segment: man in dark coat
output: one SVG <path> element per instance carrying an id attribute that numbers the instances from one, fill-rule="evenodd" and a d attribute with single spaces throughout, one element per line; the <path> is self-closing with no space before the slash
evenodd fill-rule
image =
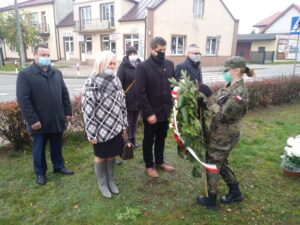
<path id="1" fill-rule="evenodd" d="M 144 125 L 143 154 L 145 165 L 145 171 L 149 177 L 158 177 L 155 167 L 164 171 L 169 172 L 174 171 L 174 169 L 171 165 L 164 163 L 164 155 L 165 139 L 167 135 L 168 127 L 168 120 L 172 106 L 171 87 L 168 79 L 174 77 L 174 66 L 172 62 L 165 59 L 166 41 L 161 37 L 155 37 L 151 42 L 151 55 L 147 60 L 137 66 L 136 73 L 136 85 L 137 95 L 141 107 Z M 155 158 L 153 163 L 153 143 L 154 145 L 154 156 Z"/>
<path id="2" fill-rule="evenodd" d="M 62 74 L 59 70 L 51 67 L 50 52 L 49 48 L 43 44 L 39 44 L 34 47 L 34 55 L 35 59 L 32 64 L 18 74 L 16 90 L 17 98 L 22 114 L 26 122 L 27 130 L 32 134 L 33 144 L 33 157 L 34 169 L 36 176 L 36 182 L 40 185 L 45 185 L 47 181 L 46 178 L 47 163 L 46 165 L 45 149 L 48 139 L 50 140 L 50 148 L 51 160 L 53 164 L 53 171 L 70 175 L 74 172 L 66 168 L 65 169 L 62 153 L 62 134 L 65 128 L 65 123 L 71 119 L 72 113 L 71 104 L 68 91 L 63 79 Z"/>
<path id="3" fill-rule="evenodd" d="M 179 64 L 175 67 L 175 76 L 177 80 L 179 80 L 181 76 L 182 71 L 186 71 L 191 80 L 195 80 L 198 81 L 199 84 L 202 83 L 202 73 L 200 63 L 201 65 L 200 58 L 201 55 L 199 47 L 195 44 L 190 44 L 187 51 L 187 57 L 184 62 L 183 62 Z"/>

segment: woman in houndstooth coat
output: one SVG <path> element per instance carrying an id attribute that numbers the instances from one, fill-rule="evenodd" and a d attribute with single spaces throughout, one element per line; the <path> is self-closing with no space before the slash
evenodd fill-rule
<path id="1" fill-rule="evenodd" d="M 116 64 L 116 55 L 109 51 L 102 51 L 97 57 L 94 66 L 94 70 L 92 74 L 85 83 L 83 91 L 82 109 L 85 126 L 85 130 L 89 141 L 93 144 L 95 159 L 95 173 L 97 178 L 99 189 L 104 197 L 111 198 L 112 193 L 120 193 L 114 181 L 114 158 L 121 153 L 123 144 L 122 132 L 128 127 L 127 118 L 127 114 L 124 94 L 121 83 L 118 77 L 114 75 Z"/>

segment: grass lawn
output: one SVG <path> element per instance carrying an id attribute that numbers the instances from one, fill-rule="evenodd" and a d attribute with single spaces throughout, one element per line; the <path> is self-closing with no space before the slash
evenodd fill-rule
<path id="1" fill-rule="evenodd" d="M 9 72 L 14 72 L 15 70 L 15 64 L 11 63 L 6 63 L 5 66 L 0 66 L 0 71 Z M 18 66 L 18 71 L 22 70 L 21 69 L 21 66 Z"/>
<path id="2" fill-rule="evenodd" d="M 170 225 L 241 225 L 246 224 L 277 225 L 281 224 L 292 225 L 300 225 L 300 178 L 284 177 L 280 165 L 280 157 L 288 137 L 300 134 L 300 104 L 272 107 L 249 112 L 244 120 L 242 138 L 239 144 L 233 152 L 231 158 L 231 164 L 241 182 L 241 189 L 245 198 L 243 202 L 221 207 L 219 212 L 211 212 L 197 205 L 195 199 L 202 191 L 200 179 L 196 179 L 191 176 L 192 164 L 178 157 L 176 147 L 170 132 L 166 147 L 166 161 L 176 166 L 176 172 L 171 174 L 159 172 L 160 179 L 149 179 L 143 172 L 144 167 L 141 148 L 135 152 L 135 159 L 126 162 L 122 165 L 116 167 L 116 180 L 120 191 L 120 195 L 114 195 L 112 199 L 106 199 L 102 197 L 98 190 L 94 173 L 92 148 L 80 134 L 72 134 L 65 145 L 64 154 L 67 166 L 75 171 L 75 176 L 66 176 L 53 174 L 48 155 L 48 162 L 49 170 L 47 175 L 48 181 L 47 185 L 40 187 L 34 183 L 31 153 L 16 153 L 2 149 L 0 153 L 0 224 L 10 225 L 23 224 L 84 224 L 89 225 L 93 224 L 110 225 L 122 224 L 129 225 L 141 224 Z M 225 185 L 222 181 L 220 187 L 220 196 L 227 192 Z"/>
<path id="3" fill-rule="evenodd" d="M 0 71 L 5 72 L 15 72 L 15 64 L 11 63 L 6 63 L 6 65 L 1 67 L 0 65 Z M 55 62 L 54 67 L 55 68 L 60 69 L 69 67 L 68 65 L 62 64 L 56 64 Z M 22 67 L 20 66 L 18 66 L 18 71 L 22 70 Z M 28 63 L 27 62 L 26 67 L 30 64 Z"/>

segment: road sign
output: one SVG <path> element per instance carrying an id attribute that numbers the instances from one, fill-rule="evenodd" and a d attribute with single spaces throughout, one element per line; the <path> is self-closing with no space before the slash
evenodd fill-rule
<path id="1" fill-rule="evenodd" d="M 292 17 L 291 24 L 290 34 L 300 35 L 300 17 Z"/>

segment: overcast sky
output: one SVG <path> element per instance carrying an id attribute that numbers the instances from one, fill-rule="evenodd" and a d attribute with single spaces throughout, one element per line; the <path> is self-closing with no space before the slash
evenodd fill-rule
<path id="1" fill-rule="evenodd" d="M 236 19 L 239 19 L 239 33 L 242 34 L 249 33 L 253 30 L 252 26 L 264 19 L 278 12 L 284 11 L 285 9 L 293 3 L 300 5 L 300 0 L 223 0 L 223 1 Z"/>
<path id="2" fill-rule="evenodd" d="M 280 11 L 284 11 L 287 7 L 293 3 L 300 5 L 300 0 L 222 0 L 227 6 L 235 18 L 240 20 L 239 25 L 239 33 L 241 34 L 245 33 L 249 33 L 253 30 L 252 26 L 257 23 L 266 18 Z M 0 0 L 0 7 L 2 7 L 13 4 L 15 0 Z M 18 2 L 22 2 L 26 0 L 18 0 Z M 187 1 L 183 0 L 181 1 Z"/>

